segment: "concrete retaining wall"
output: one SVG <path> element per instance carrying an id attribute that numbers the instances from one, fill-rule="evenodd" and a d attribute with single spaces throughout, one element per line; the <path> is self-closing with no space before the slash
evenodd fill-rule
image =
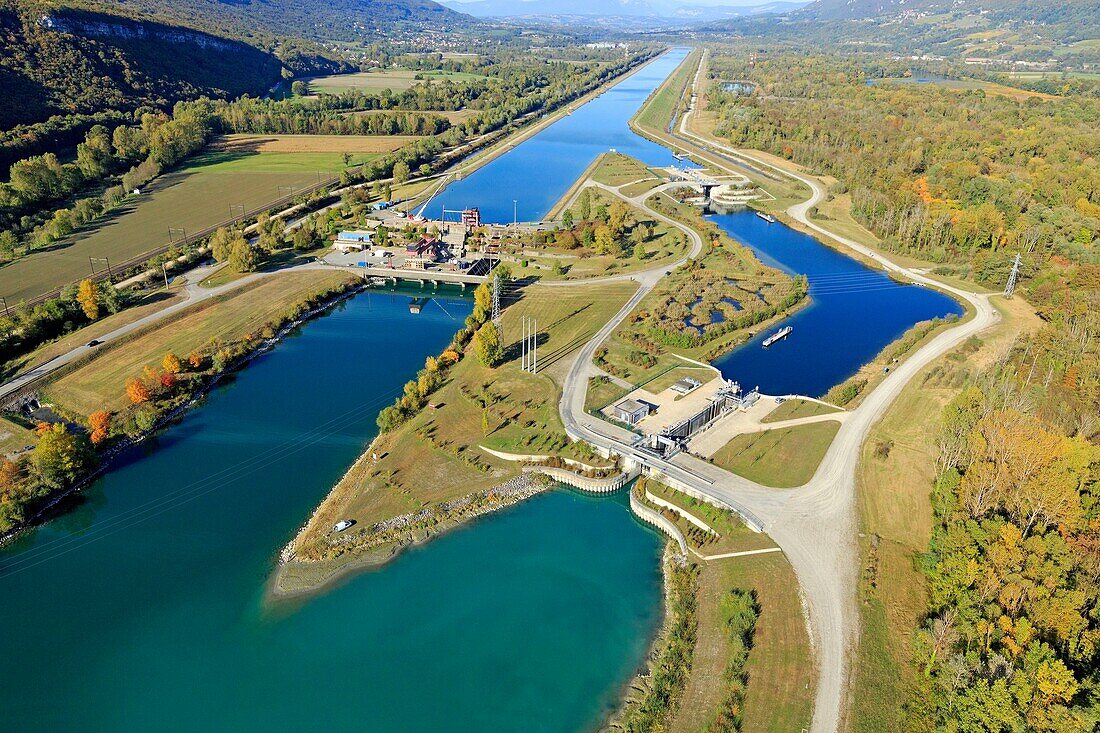
<path id="1" fill-rule="evenodd" d="M 625 472 L 608 478 L 593 478 L 582 476 L 566 469 L 548 466 L 525 466 L 523 470 L 527 472 L 536 472 L 541 473 L 556 481 L 578 489 L 594 493 L 610 493 L 621 489 L 632 478 Z"/>
<path id="2" fill-rule="evenodd" d="M 665 533 L 678 544 L 682 555 L 686 556 L 688 551 L 686 539 L 677 527 L 666 518 L 651 508 L 643 504 L 631 490 L 629 499 L 631 509 L 639 519 L 654 526 Z"/>
<path id="3" fill-rule="evenodd" d="M 689 485 L 665 474 L 661 471 L 650 468 L 646 471 L 646 475 L 650 476 L 674 489 L 724 510 L 731 511 L 738 515 L 743 522 L 753 531 L 759 533 L 764 531 L 763 522 L 746 508 L 720 501 L 699 492 Z"/>

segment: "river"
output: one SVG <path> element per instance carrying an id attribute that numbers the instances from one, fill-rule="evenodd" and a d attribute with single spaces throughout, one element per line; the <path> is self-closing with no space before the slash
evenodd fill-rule
<path id="1" fill-rule="evenodd" d="M 0 703 L 5 731 L 379 730 L 388 731 L 586 730 L 604 717 L 643 658 L 660 616 L 659 538 L 634 520 L 623 499 L 594 499 L 563 490 L 545 494 L 406 553 L 382 571 L 362 574 L 318 597 L 269 607 L 264 594 L 274 557 L 375 432 L 374 417 L 429 354 L 441 351 L 472 307 L 468 297 L 429 302 L 418 316 L 409 313 L 409 297 L 368 292 L 306 326 L 208 397 L 206 403 L 84 491 L 77 506 L 0 553 L 0 624 L 4 629 L 0 668 Z"/>
<path id="2" fill-rule="evenodd" d="M 210 395 L 204 404 L 147 446 L 137 449 L 81 495 L 69 511 L 0 552 L 0 700 L 5 730 L 64 731 L 226 730 L 589 731 L 604 717 L 641 661 L 660 618 L 659 538 L 632 518 L 622 497 L 597 499 L 559 490 L 488 517 L 405 554 L 381 571 L 361 574 L 317 597 L 270 607 L 263 601 L 273 558 L 372 436 L 376 415 L 429 355 L 442 349 L 471 308 L 468 299 L 433 301 L 418 315 L 409 314 L 407 297 L 370 292 L 307 325 Z M 670 153 L 628 131 L 629 116 L 688 53 L 678 48 L 452 187 L 439 198 L 450 208 L 476 204 L 490 221 L 521 219 L 540 218 L 599 152 L 613 148 L 657 165 L 671 162 Z M 946 300 L 910 301 L 913 289 L 888 283 L 873 291 L 868 284 L 833 321 L 843 323 L 829 346 L 801 351 L 797 369 L 778 358 L 814 328 L 800 320 L 791 340 L 766 353 L 751 345 L 729 356 L 722 368 L 744 383 L 814 392 L 821 383 L 848 374 L 910 323 L 942 313 Z M 780 223 L 764 230 L 742 215 L 718 222 L 775 262 L 821 279 L 852 261 L 809 240 L 793 240 Z M 823 285 L 801 319 L 839 303 Z M 854 328 L 861 328 L 858 349 L 849 344 Z M 798 249 L 811 259 L 789 258 Z"/>

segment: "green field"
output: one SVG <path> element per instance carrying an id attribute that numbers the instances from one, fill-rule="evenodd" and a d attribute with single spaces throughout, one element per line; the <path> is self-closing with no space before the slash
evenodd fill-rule
<path id="1" fill-rule="evenodd" d="M 173 238 L 226 222 L 241 212 L 261 207 L 330 177 L 333 170 L 313 168 L 317 158 L 296 169 L 279 171 L 264 170 L 267 153 L 229 159 L 213 154 L 199 156 L 193 164 L 159 177 L 138 196 L 132 196 L 118 209 L 48 250 L 39 251 L 0 267 L 0 293 L 11 305 L 87 276 L 90 271 L 89 258 L 109 258 L 115 265 L 170 243 L 169 228 L 173 228 Z M 287 166 L 289 162 L 284 159 L 278 165 Z M 105 264 L 97 261 L 97 270 Z"/>
<path id="2" fill-rule="evenodd" d="M 449 79 L 453 81 L 463 81 L 488 78 L 484 76 L 461 72 L 437 71 L 427 71 L 421 72 L 405 69 L 396 70 L 361 72 L 350 74 L 342 74 L 318 77 L 309 80 L 309 89 L 312 94 L 338 94 L 349 91 L 367 91 L 389 89 L 393 91 L 402 91 L 420 83 Z M 424 81 L 414 78 L 418 73 L 426 77 Z"/>
<path id="3" fill-rule="evenodd" d="M 125 383 L 129 377 L 140 377 L 146 365 L 158 367 L 165 353 L 171 351 L 182 356 L 206 346 L 213 338 L 224 344 L 232 343 L 259 329 L 266 323 L 311 295 L 347 280 L 350 276 L 333 270 L 273 274 L 188 309 L 176 316 L 136 335 L 103 346 L 93 359 L 65 370 L 44 388 L 48 400 L 55 402 L 67 412 L 83 416 L 100 409 L 120 409 L 126 406 Z"/>
<path id="4" fill-rule="evenodd" d="M 761 420 L 764 424 L 839 412 L 839 408 L 834 407 L 810 400 L 791 399 L 778 406 Z"/>
<path id="5" fill-rule="evenodd" d="M 665 133 L 682 96 L 683 91 L 690 82 L 697 66 L 699 50 L 689 54 L 675 71 L 650 98 L 633 120 L 639 126 L 656 133 Z"/>
<path id="6" fill-rule="evenodd" d="M 317 172 L 330 176 L 339 173 L 344 167 L 343 153 L 333 152 L 296 153 L 286 152 L 264 152 L 212 151 L 198 156 L 186 170 L 196 173 L 212 174 L 229 173 L 286 173 L 316 176 Z M 350 155 L 349 165 L 358 165 L 378 157 L 378 153 L 355 153 Z"/>
<path id="7" fill-rule="evenodd" d="M 762 485 L 781 488 L 791 488 L 804 485 L 811 479 L 838 430 L 841 423 L 832 420 L 761 432 L 738 435 L 713 456 L 713 463 Z"/>

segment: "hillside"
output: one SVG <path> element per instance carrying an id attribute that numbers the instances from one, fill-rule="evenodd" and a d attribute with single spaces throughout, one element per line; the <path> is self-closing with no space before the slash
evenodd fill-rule
<path id="1" fill-rule="evenodd" d="M 932 55 L 949 59 L 976 58 L 1009 63 L 1019 61 L 1048 64 L 1050 69 L 1100 63 L 1100 54 L 1094 40 L 1100 37 L 1100 0 L 1068 0 L 1056 4 L 1035 0 L 817 0 L 804 7 L 781 16 L 715 22 L 705 29 L 721 36 L 777 38 L 804 47 L 818 47 L 824 43 L 858 44 L 866 50 L 887 50 L 908 55 Z"/>
<path id="2" fill-rule="evenodd" d="M 280 79 L 281 63 L 273 56 L 246 44 L 179 27 L 66 8 L 43 14 L 20 13 L 9 4 L 0 7 L 0 94 L 6 100 L 19 100 L 18 104 L 0 105 L 0 129 L 36 122 L 54 115 L 92 113 L 107 109 L 130 111 L 144 105 L 162 105 L 170 100 L 205 95 L 223 97 L 263 91 Z"/>
<path id="3" fill-rule="evenodd" d="M 473 19 L 430 0 L 122 0 L 102 7 L 116 7 L 148 14 L 212 32 L 230 32 L 245 38 L 267 34 L 276 36 L 302 38 L 318 41 L 363 41 L 375 36 L 391 37 L 409 30 L 445 31 L 471 24 Z"/>
<path id="4" fill-rule="evenodd" d="M 760 14 L 783 13 L 805 5 L 805 0 L 769 2 L 751 5 L 702 4 L 675 0 L 440 0 L 443 5 L 479 18 L 486 17 L 551 18 L 557 17 L 598 18 L 622 17 L 627 18 L 645 18 L 701 22 Z"/>

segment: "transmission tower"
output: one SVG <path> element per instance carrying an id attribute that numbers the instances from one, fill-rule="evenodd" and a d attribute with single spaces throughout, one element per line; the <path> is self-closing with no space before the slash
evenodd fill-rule
<path id="1" fill-rule="evenodd" d="M 1021 262 L 1021 256 L 1018 252 L 1015 257 L 1012 269 L 1004 291 L 1004 295 L 1006 298 L 1012 296 L 1017 283 L 1019 269 Z"/>

